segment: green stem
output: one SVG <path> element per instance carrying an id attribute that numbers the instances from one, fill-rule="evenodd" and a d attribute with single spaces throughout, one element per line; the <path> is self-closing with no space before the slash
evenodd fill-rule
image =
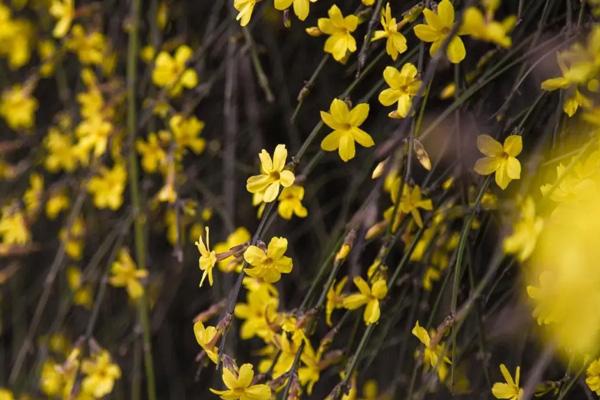
<path id="1" fill-rule="evenodd" d="M 133 206 L 135 253 L 136 262 L 139 268 L 146 268 L 146 248 L 144 232 L 144 217 L 141 212 L 141 202 L 138 181 L 138 161 L 134 149 L 134 145 L 137 127 L 136 91 L 139 45 L 139 32 L 141 0 L 132 0 L 130 13 L 131 23 L 130 27 L 126 69 L 127 77 L 127 130 L 129 142 L 129 153 L 128 157 L 129 169 L 129 188 Z M 138 310 L 142 331 L 144 362 L 148 400 L 156 400 L 155 376 L 152 355 L 152 349 L 149 319 L 149 307 L 145 291 L 138 304 Z"/>

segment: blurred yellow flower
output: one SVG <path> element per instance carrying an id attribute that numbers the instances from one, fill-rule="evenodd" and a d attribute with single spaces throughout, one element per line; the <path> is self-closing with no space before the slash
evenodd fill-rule
<path id="1" fill-rule="evenodd" d="M 340 281 L 331 285 L 327 293 L 326 298 L 325 312 L 326 314 L 326 322 L 328 326 L 332 326 L 331 316 L 334 310 L 340 308 L 344 308 L 344 301 L 345 297 L 343 294 L 343 290 L 345 286 L 347 281 L 347 277 L 343 277 Z"/>
<path id="2" fill-rule="evenodd" d="M 386 39 L 386 52 L 395 62 L 398 56 L 398 55 L 404 53 L 407 49 L 406 39 L 402 33 L 398 31 L 400 25 L 392 15 L 390 4 L 386 3 L 385 11 L 383 9 L 380 22 L 383 29 L 375 31 L 371 40 L 371 41 L 375 41 L 383 39 Z"/>
<path id="3" fill-rule="evenodd" d="M 248 287 L 248 280 L 253 278 L 244 278 L 244 282 L 248 289 L 246 303 L 238 302 L 235 307 L 234 313 L 237 318 L 244 320 L 240 329 L 240 337 L 245 340 L 257 336 L 266 341 L 270 341 L 273 337 L 274 332 L 271 328 L 270 322 L 276 314 L 279 302 L 278 293 L 275 287 L 270 284 L 255 280 L 256 285 Z"/>
<path id="4" fill-rule="evenodd" d="M 503 242 L 503 248 L 506 253 L 512 254 L 516 254 L 518 259 L 522 262 L 528 259 L 534 250 L 539 235 L 543 227 L 543 218 L 536 216 L 535 205 L 533 198 L 527 197 L 521 204 L 520 218 L 515 224 L 511 235 L 505 238 Z"/>
<path id="5" fill-rule="evenodd" d="M 287 150 L 285 145 L 280 144 L 276 146 L 272 159 L 267 151 L 264 148 L 259 154 L 261 165 L 261 174 L 249 177 L 246 184 L 247 191 L 254 194 L 261 194 L 261 201 L 266 203 L 273 202 L 278 196 L 280 187 L 286 188 L 292 185 L 295 179 L 293 172 L 285 169 L 287 156 Z"/>
<path id="6" fill-rule="evenodd" d="M 428 8 L 423 9 L 423 14 L 425 18 L 426 24 L 417 24 L 414 28 L 415 35 L 422 41 L 432 43 L 430 50 L 430 54 L 433 58 L 438 51 L 452 30 L 455 22 L 455 14 L 453 4 L 448 0 L 443 0 L 438 4 L 437 13 Z M 446 51 L 446 55 L 451 63 L 459 63 L 466 57 L 466 52 L 464 44 L 462 40 L 459 36 L 462 32 L 458 31 L 450 41 Z"/>
<path id="7" fill-rule="evenodd" d="M 490 136 L 484 134 L 477 137 L 477 147 L 486 157 L 478 159 L 474 167 L 475 172 L 481 175 L 490 175 L 495 173 L 495 180 L 497 185 L 504 190 L 512 180 L 520 179 L 521 169 L 521 164 L 516 157 L 522 152 L 522 139 L 520 135 L 509 135 L 505 140 L 503 145 Z"/>
<path id="8" fill-rule="evenodd" d="M 110 169 L 102 166 L 98 174 L 90 179 L 87 186 L 88 191 L 93 197 L 94 205 L 98 208 L 109 208 L 113 210 L 119 209 L 122 204 L 126 178 L 127 176 L 125 168 L 122 162 L 118 162 Z"/>
<path id="9" fill-rule="evenodd" d="M 139 139 L 136 140 L 136 150 L 142 157 L 142 161 L 141 163 L 144 170 L 149 173 L 155 172 L 166 164 L 167 155 L 165 151 L 161 146 L 159 135 L 153 132 L 149 134 L 147 140 Z"/>
<path id="10" fill-rule="evenodd" d="M 318 27 L 321 32 L 329 35 L 324 47 L 324 51 L 331 54 L 335 60 L 340 62 L 350 53 L 355 52 L 357 48 L 355 40 L 351 33 L 355 31 L 360 20 L 354 15 L 343 16 L 338 6 L 334 4 L 328 11 L 329 18 L 318 18 Z"/>
<path id="11" fill-rule="evenodd" d="M 0 214 L 0 233 L 1 243 L 10 245 L 14 244 L 21 245 L 30 242 L 31 237 L 25 217 L 21 209 L 15 204 L 2 207 Z"/>
<path id="12" fill-rule="evenodd" d="M 253 267 L 243 269 L 248 276 L 262 279 L 268 283 L 273 283 L 279 281 L 282 273 L 290 273 L 293 267 L 291 258 L 284 255 L 287 249 L 288 243 L 287 239 L 280 237 L 273 237 L 268 244 L 266 251 L 255 245 L 249 246 L 244 253 L 244 260 Z"/>
<path id="13" fill-rule="evenodd" d="M 242 365 L 239 369 L 235 368 L 230 370 L 228 365 L 223 368 L 222 378 L 227 390 L 222 390 L 210 389 L 211 392 L 220 396 L 224 400 L 269 400 L 273 397 L 269 386 L 265 384 L 252 385 L 254 375 L 253 366 L 248 363 Z"/>
<path id="14" fill-rule="evenodd" d="M 418 70 L 412 63 L 405 63 L 402 67 L 400 71 L 394 67 L 389 66 L 384 69 L 383 76 L 386 83 L 388 84 L 389 88 L 383 90 L 379 95 L 379 100 L 382 105 L 386 106 L 390 106 L 397 103 L 397 109 L 392 112 L 388 115 L 393 118 L 403 118 L 407 117 L 411 109 L 412 103 L 412 99 L 417 93 L 421 85 L 421 81 L 418 76 Z"/>
<path id="15" fill-rule="evenodd" d="M 129 296 L 133 300 L 137 300 L 144 294 L 144 288 L 140 280 L 145 279 L 148 275 L 148 271 L 145 269 L 138 269 L 135 263 L 131 257 L 128 250 L 124 248 L 121 248 L 118 255 L 118 259 L 114 261 L 111 267 L 111 276 L 109 279 L 110 285 L 117 287 L 125 287 Z"/>
<path id="16" fill-rule="evenodd" d="M 186 118 L 183 115 L 177 114 L 170 118 L 169 122 L 169 126 L 174 137 L 175 142 L 177 145 L 177 154 L 179 158 L 188 148 L 191 149 L 194 154 L 201 154 L 205 147 L 205 139 L 198 137 L 204 129 L 205 124 L 194 116 Z"/>
<path id="17" fill-rule="evenodd" d="M 371 136 L 360 128 L 368 116 L 369 110 L 369 104 L 365 103 L 361 103 L 357 105 L 350 110 L 347 104 L 343 101 L 336 98 L 331 103 L 329 112 L 323 111 L 320 112 L 321 118 L 326 125 L 334 130 L 321 141 L 321 149 L 325 151 L 333 151 L 337 150 L 340 157 L 345 163 L 355 157 L 355 141 L 362 146 L 368 148 L 373 146 L 374 142 Z"/>
<path id="18" fill-rule="evenodd" d="M 84 360 L 82 364 L 81 369 L 85 376 L 82 382 L 82 388 L 84 392 L 97 398 L 102 398 L 112 392 L 115 381 L 121 377 L 121 370 L 118 365 L 112 362 L 110 354 L 105 350 L 101 350 L 93 355 L 91 359 Z"/>
<path id="19" fill-rule="evenodd" d="M 14 130 L 25 130 L 33 127 L 35 122 L 35 113 L 38 107 L 38 103 L 36 98 L 31 96 L 30 89 L 17 84 L 2 92 L 0 100 L 0 115 L 6 122 L 9 127 Z"/>
<path id="20" fill-rule="evenodd" d="M 364 320 L 367 326 L 368 325 L 375 323 L 380 319 L 380 301 L 384 299 L 387 294 L 387 282 L 383 279 L 379 279 L 370 285 L 361 277 L 358 276 L 353 279 L 354 285 L 358 288 L 360 293 L 354 293 L 345 297 L 343 301 L 343 306 L 349 310 L 353 310 L 365 305 L 366 305 L 363 315 Z"/>
<path id="21" fill-rule="evenodd" d="M 508 35 L 516 23 L 516 16 L 510 16 L 499 22 L 494 20 L 495 7 L 499 6 L 499 1 L 487 2 L 493 6 L 487 7 L 485 15 L 476 7 L 472 6 L 467 8 L 464 13 L 461 32 L 476 39 L 493 43 L 505 48 L 511 47 L 512 39 Z"/>
<path id="22" fill-rule="evenodd" d="M 519 388 L 520 372 L 520 367 L 517 367 L 516 370 L 514 380 L 507 368 L 504 364 L 500 364 L 500 369 L 501 373 L 504 378 L 506 383 L 498 382 L 494 383 L 492 390 L 492 394 L 498 399 L 520 400 L 523 395 L 523 389 Z"/>
<path id="23" fill-rule="evenodd" d="M 74 4 L 74 0 L 52 0 L 50 5 L 49 12 L 52 16 L 58 20 L 54 28 L 53 32 L 53 36 L 57 38 L 61 38 L 66 35 L 70 27 L 75 14 Z"/>
<path id="24" fill-rule="evenodd" d="M 600 359 L 596 359 L 590 363 L 586 371 L 586 377 L 585 381 L 587 385 L 591 391 L 595 392 L 596 395 L 600 395 Z"/>
<path id="25" fill-rule="evenodd" d="M 152 74 L 152 79 L 155 85 L 162 87 L 168 90 L 170 95 L 175 97 L 181 94 L 183 88 L 192 89 L 197 85 L 198 81 L 197 72 L 193 69 L 187 67 L 187 63 L 193 55 L 191 48 L 185 44 L 177 48 L 173 57 L 167 52 L 161 51 L 155 59 L 155 65 Z"/>

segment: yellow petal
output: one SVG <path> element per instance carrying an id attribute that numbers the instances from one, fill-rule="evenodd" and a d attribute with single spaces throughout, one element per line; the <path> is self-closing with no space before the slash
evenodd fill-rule
<path id="1" fill-rule="evenodd" d="M 509 135 L 504 142 L 503 148 L 504 152 L 505 152 L 511 156 L 515 157 L 522 152 L 522 137 L 519 135 Z"/>
<path id="2" fill-rule="evenodd" d="M 489 135 L 485 134 L 477 136 L 477 146 L 480 151 L 484 154 L 491 157 L 496 157 L 502 155 L 504 150 L 502 145 L 497 141 Z"/>

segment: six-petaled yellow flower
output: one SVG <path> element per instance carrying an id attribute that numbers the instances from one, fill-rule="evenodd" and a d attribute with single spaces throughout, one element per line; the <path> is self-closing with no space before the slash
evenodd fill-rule
<path id="1" fill-rule="evenodd" d="M 333 151 L 338 150 L 339 157 L 345 162 L 351 160 L 355 155 L 355 142 L 364 147 L 372 147 L 374 144 L 372 137 L 366 132 L 359 128 L 368 116 L 370 106 L 366 103 L 360 103 L 350 110 L 347 104 L 343 101 L 335 98 L 331 103 L 329 112 L 321 111 L 321 118 L 326 125 L 334 130 L 321 141 L 321 149 L 325 151 Z"/>
<path id="2" fill-rule="evenodd" d="M 343 61 L 348 54 L 355 52 L 357 48 L 356 41 L 352 34 L 357 28 L 359 21 L 358 17 L 354 15 L 343 16 L 340 9 L 337 5 L 333 5 L 328 11 L 329 18 L 318 18 L 318 27 L 321 32 L 329 35 L 324 47 L 324 51 L 331 54 L 336 61 Z"/>
<path id="3" fill-rule="evenodd" d="M 285 169 L 287 156 L 287 150 L 285 145 L 277 145 L 272 158 L 267 151 L 263 149 L 259 155 L 261 163 L 261 174 L 248 178 L 246 186 L 247 190 L 251 193 L 261 195 L 261 201 L 266 203 L 273 202 L 278 196 L 280 187 L 286 188 L 291 186 L 294 183 L 295 177 L 292 171 Z"/>
<path id="4" fill-rule="evenodd" d="M 394 61 L 397 59 L 398 55 L 404 53 L 407 49 L 407 43 L 406 39 L 402 33 L 398 31 L 399 29 L 399 25 L 396 20 L 392 15 L 390 4 L 388 2 L 385 8 L 382 12 L 381 19 L 382 30 L 375 31 L 371 40 L 374 41 L 386 39 L 386 52 Z"/>
<path id="5" fill-rule="evenodd" d="M 418 76 L 418 70 L 412 63 L 405 63 L 400 71 L 394 67 L 390 66 L 386 67 L 383 73 L 384 80 L 388 84 L 389 88 L 383 90 L 379 95 L 379 100 L 382 105 L 386 106 L 390 106 L 397 103 L 397 109 L 388 115 L 393 118 L 403 118 L 407 117 L 411 109 L 413 97 L 417 94 L 421 85 L 421 81 Z"/>
<path id="6" fill-rule="evenodd" d="M 210 389 L 211 392 L 220 396 L 224 400 L 270 400 L 272 395 L 270 387 L 265 384 L 257 384 L 253 385 L 254 373 L 252 364 L 247 363 L 242 365 L 239 369 L 234 368 L 224 367 L 222 378 L 227 389 L 223 390 Z"/>
<path id="7" fill-rule="evenodd" d="M 280 237 L 273 237 L 270 241 L 266 250 L 254 245 L 248 247 L 244 253 L 244 258 L 247 263 L 251 265 L 251 268 L 245 268 L 244 272 L 251 277 L 259 278 L 268 283 L 273 283 L 279 281 L 282 273 L 290 273 L 293 267 L 291 258 L 284 255 L 287 249 L 288 243 L 287 239 Z"/>
<path id="8" fill-rule="evenodd" d="M 490 175 L 495 173 L 495 180 L 498 186 L 504 190 L 512 180 L 520 179 L 521 169 L 521 164 L 516 157 L 522 152 L 522 139 L 520 135 L 509 135 L 505 140 L 503 144 L 501 144 L 489 135 L 478 135 L 477 142 L 477 147 L 486 157 L 478 159 L 474 167 L 475 172 L 481 175 Z"/>
<path id="9" fill-rule="evenodd" d="M 387 283 L 384 279 L 379 279 L 370 285 L 361 277 L 355 277 L 353 281 L 360 293 L 354 293 L 345 297 L 343 301 L 343 306 L 348 309 L 353 310 L 365 305 L 366 306 L 363 315 L 364 320 L 367 325 L 375 323 L 380 319 L 380 301 L 384 299 L 388 292 Z"/>
<path id="10" fill-rule="evenodd" d="M 422 41 L 432 43 L 430 50 L 430 55 L 435 56 L 438 51 L 447 39 L 453 28 L 455 23 L 455 14 L 453 4 L 448 0 L 443 0 L 438 4 L 437 13 L 427 8 L 422 11 L 425 18 L 426 24 L 419 24 L 414 27 L 414 31 L 417 37 Z M 462 32 L 457 32 L 449 41 L 446 51 L 446 55 L 451 63 L 459 63 L 466 57 L 466 52 L 464 44 L 462 40 L 459 36 Z"/>

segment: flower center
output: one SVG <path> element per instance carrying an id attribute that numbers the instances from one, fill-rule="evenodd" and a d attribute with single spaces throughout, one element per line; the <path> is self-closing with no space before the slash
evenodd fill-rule
<path id="1" fill-rule="evenodd" d="M 279 171 L 272 171 L 269 175 L 274 181 L 278 181 L 280 179 L 280 175 Z"/>

